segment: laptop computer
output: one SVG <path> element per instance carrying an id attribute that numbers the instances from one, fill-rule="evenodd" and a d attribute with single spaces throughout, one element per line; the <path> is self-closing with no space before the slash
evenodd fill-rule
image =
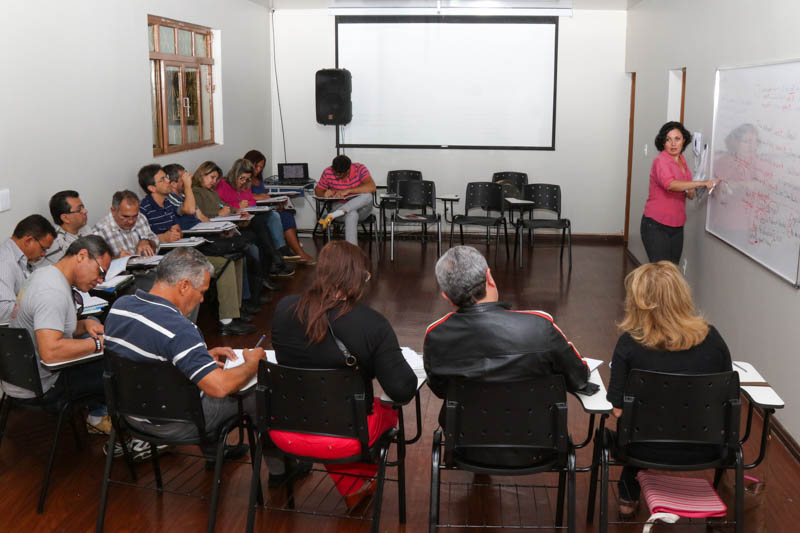
<path id="1" fill-rule="evenodd" d="M 278 163 L 278 184 L 283 185 L 304 185 L 315 182 L 309 176 L 308 165 L 307 163 Z"/>

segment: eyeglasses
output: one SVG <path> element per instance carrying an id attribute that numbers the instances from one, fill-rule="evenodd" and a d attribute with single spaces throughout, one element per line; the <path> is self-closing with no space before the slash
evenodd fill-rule
<path id="1" fill-rule="evenodd" d="M 105 280 L 106 274 L 106 272 L 94 256 L 92 258 L 95 262 L 96 263 L 99 270 L 99 272 L 98 277 L 103 280 Z"/>
<path id="2" fill-rule="evenodd" d="M 83 204 L 82 204 L 77 207 L 77 210 L 73 211 L 72 210 L 67 212 L 67 214 L 74 214 L 81 213 L 88 210 L 87 209 Z"/>
<path id="3" fill-rule="evenodd" d="M 249 177 L 247 177 L 241 176 L 237 178 L 238 180 L 239 181 L 245 183 L 243 182 L 248 182 L 252 179 Z"/>
<path id="4" fill-rule="evenodd" d="M 48 247 L 44 246 L 38 238 L 34 237 L 33 237 L 34 239 L 40 247 L 42 251 L 42 252 L 46 253 L 48 249 Z"/>

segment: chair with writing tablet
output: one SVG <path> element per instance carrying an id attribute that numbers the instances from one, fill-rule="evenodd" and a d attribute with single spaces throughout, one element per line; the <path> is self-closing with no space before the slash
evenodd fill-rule
<path id="1" fill-rule="evenodd" d="M 441 256 L 441 215 L 436 212 L 436 191 L 434 182 L 427 180 L 400 180 L 395 185 L 397 194 L 402 198 L 395 201 L 394 211 L 391 215 L 391 235 L 390 258 L 394 262 L 394 251 L 395 229 L 396 225 L 422 225 L 422 243 L 426 242 L 428 224 L 436 224 L 437 238 L 437 256 Z"/>
<path id="2" fill-rule="evenodd" d="M 461 240 L 461 244 L 464 244 L 463 226 L 468 224 L 486 227 L 486 239 L 488 244 L 491 227 L 496 228 L 495 249 L 495 262 L 497 258 L 497 250 L 499 246 L 500 226 L 504 227 L 506 250 L 506 255 L 509 256 L 507 221 L 505 217 L 505 200 L 502 185 L 498 183 L 482 182 L 472 182 L 467 184 L 464 215 L 456 215 L 452 217 L 450 233 L 450 248 L 453 244 L 454 225 L 459 225 Z M 478 209 L 482 210 L 484 214 L 473 214 L 469 211 Z"/>
<path id="3" fill-rule="evenodd" d="M 44 473 L 37 508 L 37 513 L 43 512 L 52 469 L 58 444 L 59 436 L 64 420 L 69 421 L 75 438 L 76 446 L 80 451 L 82 446 L 75 420 L 75 408 L 84 405 L 88 400 L 99 399 L 94 397 L 70 398 L 62 397 L 55 401 L 48 401 L 43 393 L 39 370 L 39 365 L 30 333 L 24 328 L 0 327 L 0 380 L 10 384 L 33 392 L 34 398 L 21 400 L 7 395 L 3 398 L 0 409 L 0 445 L 2 440 L 12 408 L 41 410 L 53 414 L 58 414 L 53 440 Z"/>
<path id="4" fill-rule="evenodd" d="M 205 449 L 215 447 L 216 451 L 207 532 L 214 532 L 221 481 L 222 467 L 227 436 L 234 428 L 243 427 L 247 429 L 251 455 L 255 447 L 255 440 L 249 417 L 240 412 L 219 425 L 215 430 L 207 430 L 199 388 L 171 363 L 166 361 L 134 361 L 121 356 L 107 349 L 105 355 L 106 368 L 103 378 L 108 410 L 112 420 L 112 428 L 106 448 L 112 451 L 123 433 L 149 443 L 156 486 L 158 493 L 165 491 L 161 473 L 158 445 L 197 445 Z M 168 423 L 177 422 L 196 426 L 197 436 L 183 439 L 162 437 L 145 431 L 128 423 L 128 417 Z M 130 483 L 112 480 L 113 453 L 109 453 L 106 458 L 96 528 L 98 533 L 103 531 L 110 484 L 130 485 Z M 136 482 L 136 474 L 134 469 L 131 474 Z"/>
<path id="5" fill-rule="evenodd" d="M 561 216 L 561 189 L 559 185 L 551 184 L 530 184 L 523 187 L 523 199 L 534 203 L 528 207 L 528 220 L 522 214 L 516 223 L 515 253 L 519 247 L 519 266 L 523 267 L 523 241 L 522 236 L 524 229 L 528 229 L 528 235 L 529 245 L 533 246 L 531 237 L 534 229 L 550 229 L 561 230 L 561 240 L 560 261 L 563 262 L 563 255 L 565 240 L 568 248 L 569 268 L 572 269 L 571 230 L 571 223 L 569 219 Z M 542 211 L 549 212 L 551 216 L 543 218 L 536 217 L 536 211 Z"/>

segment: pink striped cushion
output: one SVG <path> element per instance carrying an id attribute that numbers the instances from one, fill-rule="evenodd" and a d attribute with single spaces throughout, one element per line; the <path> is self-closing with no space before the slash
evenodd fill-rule
<path id="1" fill-rule="evenodd" d="M 710 483 L 704 479 L 669 476 L 641 471 L 637 475 L 643 494 L 651 513 L 666 512 L 689 518 L 716 517 L 725 516 L 727 508 Z"/>

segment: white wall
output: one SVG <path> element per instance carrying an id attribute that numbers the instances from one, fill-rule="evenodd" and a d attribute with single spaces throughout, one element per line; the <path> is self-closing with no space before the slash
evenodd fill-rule
<path id="1" fill-rule="evenodd" d="M 564 216 L 571 218 L 575 233 L 621 234 L 623 230 L 626 174 L 626 154 L 630 84 L 624 68 L 626 15 L 624 11 L 578 11 L 572 18 L 560 18 L 558 61 L 556 147 L 554 152 L 463 150 L 349 149 L 347 153 L 352 159 L 366 164 L 378 184 L 385 184 L 387 170 L 406 168 L 421 170 L 425 178 L 435 180 L 438 193 L 455 193 L 463 195 L 467 181 L 489 181 L 493 172 L 507 170 L 528 172 L 530 182 L 550 182 L 562 185 Z M 318 69 L 335 67 L 335 19 L 322 9 L 277 9 L 274 16 L 279 89 L 289 162 L 308 162 L 311 175 L 316 178 L 336 154 L 334 127 L 316 124 L 315 117 L 314 74 Z M 276 89 L 273 78 L 273 159 L 276 164 L 284 158 Z M 300 227 L 312 227 L 312 213 L 305 209 L 300 211 Z M 353 102 L 353 112 L 358 114 L 358 102 Z"/>
<path id="2" fill-rule="evenodd" d="M 136 181 L 136 171 L 143 165 L 154 161 L 163 164 L 178 162 L 191 169 L 210 158 L 225 169 L 252 147 L 268 152 L 271 145 L 267 8 L 247 0 L 179 0 L 127 0 L 123 2 L 102 0 L 8 0 L 3 2 L 3 22 L 0 34 L 0 64 L 4 68 L 0 90 L 0 148 L 4 165 L 0 185 L 11 189 L 12 210 L 0 214 L 0 241 L 10 234 L 16 222 L 35 211 L 49 217 L 47 203 L 52 193 L 67 188 L 78 190 L 89 211 L 89 223 L 93 223 L 107 212 L 113 192 L 127 187 L 142 195 Z M 153 159 L 152 151 L 147 23 L 148 13 L 210 27 L 221 31 L 222 51 L 222 73 L 225 144 Z"/>
<path id="3" fill-rule="evenodd" d="M 640 218 L 647 195 L 649 168 L 654 154 L 653 139 L 666 114 L 668 69 L 686 67 L 685 125 L 710 137 L 712 129 L 715 68 L 764 63 L 800 57 L 800 42 L 797 38 L 797 22 L 800 18 L 800 3 L 793 0 L 775 0 L 768 2 L 741 0 L 672 1 L 644 0 L 630 9 L 628 19 L 627 70 L 637 72 L 632 200 L 629 247 L 640 260 L 646 260 L 639 232 Z M 683 256 L 688 262 L 687 275 L 694 289 L 699 307 L 719 329 L 731 349 L 734 358 L 753 362 L 786 402 L 786 410 L 779 412 L 779 418 L 796 439 L 800 436 L 800 389 L 797 384 L 800 331 L 796 325 L 800 310 L 800 293 L 789 284 L 704 231 L 705 205 L 689 205 Z M 642 150 L 649 143 L 650 153 L 645 157 Z M 686 159 L 693 166 L 693 156 Z"/>

